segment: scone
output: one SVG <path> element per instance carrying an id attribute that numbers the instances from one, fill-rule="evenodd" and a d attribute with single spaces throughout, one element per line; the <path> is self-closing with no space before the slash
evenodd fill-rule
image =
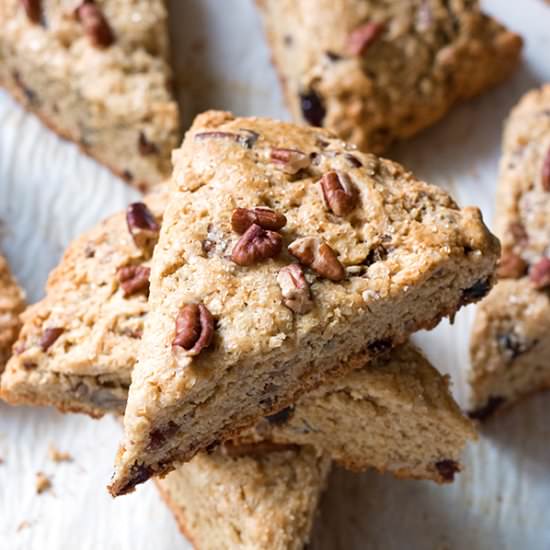
<path id="1" fill-rule="evenodd" d="M 503 140 L 503 153 L 500 169 L 495 225 L 502 242 L 502 254 L 498 274 L 503 279 L 479 307 L 474 325 L 471 344 L 471 363 L 470 382 L 472 390 L 472 416 L 483 419 L 503 404 L 510 404 L 519 397 L 550 386 L 550 367 L 547 354 L 550 350 L 550 304 L 548 292 L 550 288 L 550 84 L 527 94 L 513 110 L 506 124 Z"/>
<path id="2" fill-rule="evenodd" d="M 522 47 L 521 38 L 481 12 L 478 0 L 398 0 L 382 2 L 371 0 L 257 0 L 288 104 L 295 120 L 327 128 L 366 151 L 380 154 L 394 140 L 408 138 L 443 117 L 453 104 L 476 95 L 508 77 L 518 64 Z"/>
<path id="3" fill-rule="evenodd" d="M 148 309 L 146 299 L 148 279 L 140 275 L 147 272 L 149 261 L 148 251 L 134 242 L 127 223 L 137 211 L 137 205 L 131 205 L 126 213 L 116 214 L 72 243 L 60 264 L 50 277 L 45 298 L 24 313 L 25 323 L 16 347 L 18 352 L 11 360 L 1 381 L 1 396 L 13 404 L 52 405 L 63 411 L 82 412 L 96 417 L 108 413 L 123 414 L 132 370 L 137 359 L 139 340 Z M 267 439 L 283 444 L 311 445 L 345 466 L 357 469 L 373 468 L 400 476 L 429 479 L 439 482 L 451 481 L 459 466 L 460 451 L 474 433 L 449 394 L 446 378 L 439 374 L 412 345 L 407 344 L 362 367 L 328 382 L 310 394 L 305 394 L 294 406 L 259 421 L 255 429 L 239 435 L 241 445 Z M 161 193 L 146 199 L 152 219 L 159 225 L 167 193 Z M 139 276 L 120 282 L 120 274 L 132 264 Z M 149 246 L 155 243 L 155 234 L 151 232 Z"/>
<path id="4" fill-rule="evenodd" d="M 165 501 L 175 516 L 181 530 L 198 550 L 232 550 L 238 548 L 244 550 L 302 550 L 309 540 L 314 518 L 330 467 L 330 462 L 325 458 L 316 454 L 311 448 L 290 447 L 279 450 L 276 446 L 270 450 L 260 449 L 256 452 L 241 454 L 236 450 L 229 456 L 219 451 L 210 454 L 202 453 L 163 479 L 157 480 L 157 485 Z"/>
<path id="5" fill-rule="evenodd" d="M 459 209 L 445 191 L 417 180 L 397 164 L 358 152 L 326 131 L 256 118 L 235 118 L 228 113 L 211 112 L 198 116 L 181 149 L 175 152 L 171 194 L 152 262 L 149 303 L 151 311 L 147 317 L 125 414 L 125 438 L 119 453 L 111 493 L 124 494 L 153 475 L 168 473 L 176 463 L 188 461 L 200 450 L 295 402 L 302 394 L 334 376 L 357 367 L 391 347 L 404 342 L 412 331 L 435 326 L 443 315 L 452 315 L 460 306 L 481 299 L 491 288 L 499 243 L 487 230 L 476 208 Z"/>
<path id="6" fill-rule="evenodd" d="M 171 92 L 171 73 L 168 61 L 168 45 L 167 14 L 163 0 L 133 0 L 129 2 L 114 0 L 1 0 L 0 5 L 0 84 L 27 109 L 60 135 L 78 144 L 81 149 L 139 188 L 146 190 L 171 173 L 170 155 L 179 140 L 179 120 L 178 109 Z"/>
<path id="7" fill-rule="evenodd" d="M 0 373 L 2 372 L 7 361 L 11 353 L 11 348 L 16 339 L 20 329 L 21 323 L 19 315 L 24 308 L 25 304 L 25 294 L 18 285 L 11 273 L 6 259 L 0 255 Z"/>

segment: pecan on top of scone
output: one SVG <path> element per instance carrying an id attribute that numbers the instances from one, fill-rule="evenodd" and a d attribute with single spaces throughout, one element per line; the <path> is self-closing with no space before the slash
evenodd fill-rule
<path id="1" fill-rule="evenodd" d="M 209 112 L 198 117 L 174 159 L 172 190 L 152 264 L 149 303 L 151 310 L 146 319 L 139 360 L 134 372 L 125 419 L 126 436 L 117 460 L 117 467 L 111 490 L 113 494 L 123 494 L 155 473 L 166 472 L 217 440 L 223 440 L 262 417 L 288 406 L 306 391 L 403 341 L 415 330 L 434 327 L 444 315 L 451 315 L 462 305 L 478 300 L 491 289 L 499 248 L 498 241 L 487 231 L 476 208 L 459 209 L 445 191 L 420 181 L 396 163 L 363 154 L 326 131 L 258 118 L 236 118 L 227 113 Z M 195 355 L 174 344 L 179 313 L 190 304 L 202 304 L 215 319 L 211 343 Z M 285 217 L 286 223 L 270 230 L 255 222 L 242 234 L 234 229 L 234 213 L 239 209 L 267 208 Z M 280 271 L 292 264 L 299 264 L 309 288 L 308 305 L 289 308 L 288 280 L 281 286 Z M 297 150 L 310 159 L 297 171 L 283 169 L 279 156 L 273 161 L 272 149 Z M 351 204 L 336 212 L 327 199 L 327 188 L 337 200 L 352 195 Z M 324 175 L 334 172 L 347 177 L 336 176 L 330 186 L 322 185 Z M 235 249 L 245 255 L 247 262 L 235 261 Z M 150 445 L 158 440 L 161 433 L 163 445 Z"/>

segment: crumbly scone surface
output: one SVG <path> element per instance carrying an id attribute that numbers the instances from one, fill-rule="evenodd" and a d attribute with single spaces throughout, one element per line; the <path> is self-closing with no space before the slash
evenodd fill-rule
<path id="1" fill-rule="evenodd" d="M 308 542 L 319 499 L 324 488 L 330 465 L 329 460 L 317 454 L 311 448 L 303 447 L 288 450 L 239 456 L 225 456 L 219 451 L 211 454 L 201 453 L 190 462 L 182 466 L 165 478 L 157 480 L 158 487 L 177 520 L 182 532 L 203 550 L 211 550 L 240 548 L 248 550 L 271 548 L 275 550 L 300 549 Z"/>
<path id="2" fill-rule="evenodd" d="M 170 90 L 171 73 L 168 61 L 167 13 L 163 0 L 99 0 L 95 3 L 112 30 L 113 42 L 106 47 L 95 46 L 75 11 L 83 2 L 62 0 L 42 0 L 40 22 L 31 22 L 19 0 L 5 0 L 0 7 L 0 82 L 21 102 L 61 135 L 78 143 L 81 148 L 136 185 L 148 188 L 165 178 L 170 172 L 170 155 L 179 137 L 178 109 Z"/>
<path id="3" fill-rule="evenodd" d="M 0 255 L 0 374 L 4 368 L 6 362 L 11 354 L 11 347 L 16 339 L 21 326 L 21 322 L 19 316 L 25 305 L 25 294 L 18 285 L 11 273 L 6 259 Z"/>
<path id="4" fill-rule="evenodd" d="M 256 0 L 264 15 L 264 23 L 290 107 L 296 119 L 324 126 L 369 152 L 381 152 L 394 140 L 408 137 L 441 118 L 456 101 L 468 98 L 501 81 L 513 71 L 517 64 L 522 45 L 521 38 L 481 12 L 477 0 L 375 0 Z"/>
<path id="5" fill-rule="evenodd" d="M 218 111 L 199 116 L 180 150 L 174 153 L 173 190 L 152 265 L 150 303 L 152 310 L 146 321 L 138 365 L 134 370 L 125 422 L 127 438 L 119 456 L 113 492 L 121 491 L 128 478 L 142 478 L 152 472 L 144 461 L 164 471 L 172 467 L 175 455 L 183 461 L 218 437 L 224 437 L 278 408 L 282 408 L 339 369 L 359 366 L 351 360 L 354 353 L 373 356 L 389 345 L 400 343 L 415 329 L 434 326 L 442 315 L 453 313 L 462 304 L 485 293 L 492 284 L 492 273 L 499 248 L 497 242 L 487 231 L 476 208 L 459 209 L 444 191 L 419 181 L 395 163 L 357 152 L 325 131 L 259 119 L 240 119 Z M 282 268 L 296 262 L 285 249 L 299 238 L 320 238 L 333 249 L 346 274 L 337 284 L 309 269 L 306 273 L 314 305 L 308 313 L 297 315 L 284 304 L 276 277 Z M 283 251 L 279 256 L 244 267 L 231 260 L 239 236 L 232 230 L 231 218 L 237 208 L 269 207 L 287 217 L 281 233 Z M 174 348 L 177 318 L 184 305 L 201 303 L 215 318 L 212 347 L 193 357 Z M 357 201 L 347 215 L 337 216 L 324 204 L 319 179 L 332 170 L 350 179 Z M 293 151 L 300 164 L 279 162 L 280 148 Z M 420 302 L 420 288 L 426 288 L 420 311 L 406 302 L 409 296 Z M 369 325 L 369 335 L 360 329 L 361 322 Z M 377 311 L 377 322 L 365 321 Z M 241 404 L 236 403 L 247 391 L 251 392 Z M 180 427 L 189 422 L 193 429 Z"/>
<path id="6" fill-rule="evenodd" d="M 546 336 L 550 324 L 548 296 L 550 279 L 550 84 L 526 94 L 512 111 L 505 127 L 497 197 L 495 226 L 502 243 L 502 254 L 499 271 L 502 280 L 480 305 L 475 320 L 471 343 L 472 366 L 470 380 L 472 391 L 472 414 L 482 419 L 499 407 L 511 403 L 519 397 L 550 385 L 550 371 L 547 366 L 547 356 L 550 349 L 550 341 Z"/>

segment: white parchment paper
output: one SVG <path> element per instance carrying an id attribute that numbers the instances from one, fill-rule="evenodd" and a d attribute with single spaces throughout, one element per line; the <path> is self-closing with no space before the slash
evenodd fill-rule
<path id="1" fill-rule="evenodd" d="M 326 550 L 371 549 L 550 550 L 550 426 L 549 422 L 550 394 L 531 398 L 490 423 L 465 456 L 466 470 L 454 485 L 442 488 L 427 482 L 399 481 L 372 473 L 356 475 L 341 471 L 333 473 L 315 532 L 313 548 Z M 113 501 L 105 490 L 121 430 L 110 417 L 97 422 L 81 416 L 64 415 L 42 409 L 0 407 L 0 535 L 0 550 L 73 550 L 110 549 L 116 550 L 189 549 L 151 483 L 140 487 L 136 493 Z M 58 139 L 0 91 L 0 243 L 32 302 L 40 298 L 47 275 L 71 239 L 109 214 L 122 208 L 138 195 L 102 167 L 79 154 L 76 147 Z M 462 205 L 479 204 L 489 222 L 492 217 L 502 122 L 509 110 L 525 91 L 550 79 L 550 7 L 542 0 L 487 0 L 484 7 L 526 38 L 525 59 L 522 69 L 504 86 L 454 110 L 442 123 L 389 153 L 423 178 L 447 188 Z M 225 108 L 240 114 L 269 115 L 288 119 L 252 0 L 172 0 L 172 34 L 177 81 L 186 119 L 206 108 Z M 468 336 L 474 310 L 472 306 L 459 314 L 453 327 L 445 322 L 434 331 L 416 337 L 437 367 L 453 376 L 457 397 L 463 402 L 465 395 L 464 375 L 468 365 Z M 50 443 L 74 456 L 73 463 L 54 464 L 46 454 Z M 51 477 L 53 490 L 36 497 L 34 483 L 38 470 Z"/>

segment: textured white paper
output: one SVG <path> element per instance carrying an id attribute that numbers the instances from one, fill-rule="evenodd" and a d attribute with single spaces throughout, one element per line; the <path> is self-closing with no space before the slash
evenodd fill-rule
<path id="1" fill-rule="evenodd" d="M 372 473 L 358 475 L 337 471 L 332 477 L 317 526 L 313 548 L 326 550 L 373 549 L 546 550 L 550 548 L 550 453 L 549 394 L 534 397 L 492 421 L 465 457 L 466 470 L 454 485 L 442 488 L 427 482 L 399 481 Z M 105 493 L 120 430 L 112 418 L 95 421 L 80 416 L 64 415 L 42 409 L 0 407 L 0 519 L 0 548 L 4 550 L 99 550 L 189 549 L 151 483 L 141 486 L 135 494 L 114 500 Z M 123 207 L 138 194 L 94 162 L 80 155 L 76 147 L 60 140 L 14 104 L 4 93 L 0 93 L 0 229 L 1 245 L 32 301 L 40 299 L 47 274 L 71 239 L 107 215 Z M 524 66 L 509 83 L 475 101 L 458 108 L 440 124 L 390 153 L 422 177 L 448 189 L 462 205 L 479 204 L 489 222 L 492 217 L 501 127 L 507 112 L 525 91 L 550 78 L 550 7 L 541 0 L 490 0 L 484 6 L 526 38 Z M 172 0 L 172 32 L 177 79 L 187 121 L 193 113 L 208 108 L 225 108 L 240 114 L 269 115 L 288 118 L 251 0 Z M 416 336 L 437 367 L 453 375 L 457 395 L 463 401 L 469 327 L 474 313 L 471 306 L 458 315 L 453 328 L 445 322 L 433 332 Z M 72 454 L 75 462 L 55 464 L 46 456 L 49 443 Z M 52 478 L 52 491 L 35 496 L 35 474 L 40 470 Z"/>

